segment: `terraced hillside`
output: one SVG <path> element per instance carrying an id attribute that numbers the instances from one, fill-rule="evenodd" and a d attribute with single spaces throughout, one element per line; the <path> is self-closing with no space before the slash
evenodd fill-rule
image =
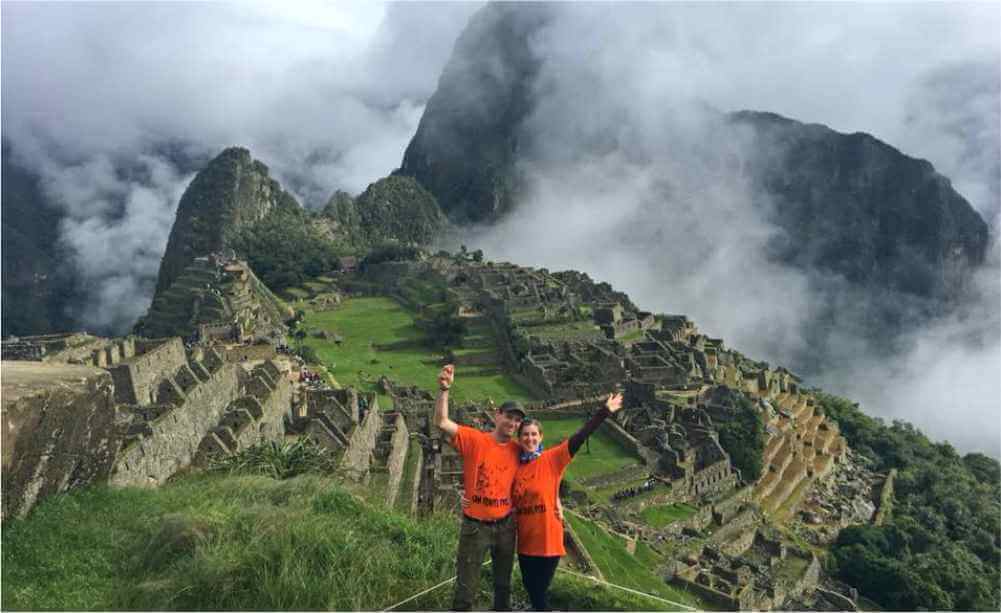
<path id="1" fill-rule="evenodd" d="M 445 357 L 442 352 L 430 348 L 425 341 L 425 335 L 416 325 L 415 314 L 390 297 L 358 297 L 348 299 L 332 308 L 319 307 L 307 302 L 295 303 L 306 311 L 302 327 L 308 331 L 304 344 L 312 348 L 340 384 L 381 393 L 380 402 L 392 407 L 392 401 L 377 384 L 382 376 L 430 391 L 436 390 L 436 378 Z M 472 318 L 462 347 L 454 351 L 458 377 L 452 399 L 457 403 L 493 401 L 499 403 L 508 399 L 531 401 L 539 399 L 505 374 L 497 357 L 496 343 L 489 325 L 481 319 Z"/>

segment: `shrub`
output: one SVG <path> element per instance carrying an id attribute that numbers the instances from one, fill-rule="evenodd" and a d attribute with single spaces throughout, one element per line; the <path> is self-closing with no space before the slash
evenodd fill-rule
<path id="1" fill-rule="evenodd" d="M 332 473 L 336 467 L 336 460 L 327 449 L 318 445 L 305 436 L 293 442 L 267 442 L 247 448 L 234 455 L 213 462 L 209 470 L 228 472 L 232 474 L 262 474 L 278 479 L 286 479 L 305 473 Z"/>

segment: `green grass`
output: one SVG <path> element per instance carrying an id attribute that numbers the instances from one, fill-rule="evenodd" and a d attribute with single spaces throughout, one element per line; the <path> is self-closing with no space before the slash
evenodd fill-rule
<path id="1" fill-rule="evenodd" d="M 338 488 L 330 479 L 310 475 L 281 482 L 260 476 L 195 476 L 155 490 L 94 487 L 44 501 L 28 519 L 8 522 L 3 529 L 3 609 L 156 610 L 166 609 L 253 610 L 378 609 L 451 575 L 454 566 L 455 522 L 451 517 L 420 522 L 370 507 Z"/>
<path id="2" fill-rule="evenodd" d="M 657 574 L 656 567 L 661 561 L 660 557 L 649 547 L 638 543 L 636 555 L 629 553 L 622 538 L 608 533 L 592 522 L 574 514 L 568 514 L 567 517 L 577 535 L 608 582 L 640 591 L 691 606 L 700 607 L 704 606 L 695 596 L 668 584 Z M 665 604 L 650 599 L 647 610 L 667 610 Z"/>
<path id="3" fill-rule="evenodd" d="M 526 328 L 526 331 L 530 334 L 544 340 L 563 341 L 597 339 L 604 339 L 604 335 L 592 322 L 578 322 L 556 323 Z"/>
<path id="4" fill-rule="evenodd" d="M 584 479 L 617 471 L 640 460 L 600 429 L 592 435 L 588 444 L 579 450 L 567 470 L 566 475 L 578 483 Z M 569 418 L 547 420 L 543 422 L 543 433 L 546 446 L 554 446 L 577 431 L 585 421 L 580 418 Z"/>
<path id="5" fill-rule="evenodd" d="M 351 298 L 332 311 L 306 311 L 305 329 L 319 328 L 341 334 L 343 338 L 341 345 L 323 339 L 307 338 L 304 343 L 314 348 L 340 384 L 371 391 L 382 374 L 398 382 L 435 392 L 437 388 L 437 377 L 441 364 L 441 356 L 422 344 L 422 332 L 415 326 L 413 314 L 389 297 Z M 527 401 L 537 400 L 527 390 L 503 374 L 475 374 L 484 370 L 481 366 L 473 366 L 465 370 L 458 366 L 451 400 L 455 404 L 493 399 L 497 404 L 508 399 Z M 388 399 L 383 397 L 379 404 L 388 404 Z"/>
<path id="6" fill-rule="evenodd" d="M 645 337 L 646 331 L 642 329 L 638 329 L 629 332 L 616 340 L 618 340 L 623 343 L 631 343 L 636 341 L 641 340 Z"/>
<path id="7" fill-rule="evenodd" d="M 42 501 L 28 518 L 6 521 L 2 531 L 2 610 L 380 610 L 453 576 L 458 521 L 452 516 L 437 516 L 421 521 L 361 501 L 329 478 L 307 474 L 283 482 L 260 476 L 194 474 L 157 489 L 91 487 Z M 651 601 L 559 573 L 551 589 L 553 605 L 564 610 L 649 610 Z M 446 610 L 454 587 L 447 584 L 405 605 L 400 610 Z M 513 578 L 515 603 L 528 602 L 517 569 Z M 481 584 L 480 605 L 489 604 L 489 567 Z"/>
<path id="8" fill-rule="evenodd" d="M 645 508 L 641 511 L 640 516 L 644 522 L 653 527 L 658 528 L 668 525 L 676 521 L 681 521 L 687 519 L 696 513 L 697 509 L 684 503 L 676 503 L 669 505 L 652 505 Z"/>

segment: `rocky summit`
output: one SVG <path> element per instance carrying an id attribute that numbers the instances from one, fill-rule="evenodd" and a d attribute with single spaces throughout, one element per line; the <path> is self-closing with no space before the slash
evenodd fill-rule
<path id="1" fill-rule="evenodd" d="M 267 166 L 252 158 L 248 150 L 234 147 L 225 150 L 210 162 L 195 178 L 186 190 L 179 203 L 176 220 L 171 230 L 156 285 L 156 296 L 168 289 L 185 268 L 198 256 L 221 251 L 229 246 L 228 241 L 235 231 L 260 220 L 275 210 L 300 210 L 300 205 L 269 174 Z"/>
<path id="2" fill-rule="evenodd" d="M 532 172 L 555 174 L 580 162 L 616 152 L 640 168 L 656 154 L 670 160 L 666 166 L 648 166 L 662 184 L 651 197 L 665 219 L 688 214 L 716 187 L 737 185 L 751 194 L 747 205 L 776 229 L 765 248 L 768 261 L 804 272 L 823 304 L 803 327 L 814 358 L 803 356 L 798 365 L 812 372 L 822 365 L 826 335 L 833 326 L 876 341 L 874 349 L 889 347 L 898 333 L 914 329 L 932 317 L 948 312 L 964 295 L 973 271 L 984 263 L 988 242 L 988 226 L 976 211 L 928 161 L 912 158 L 869 134 L 843 134 L 826 127 L 759 111 L 722 112 L 708 107 L 664 109 L 661 142 L 639 144 L 615 118 L 629 109 L 596 107 L 597 113 L 580 117 L 546 107 L 544 118 L 536 117 L 555 77 L 540 78 L 548 60 L 539 40 L 567 11 L 558 5 L 492 4 L 480 9 L 461 35 L 397 172 L 415 177 L 435 196 L 450 219 L 458 223 L 501 221 L 515 206 L 525 206 Z M 687 113 L 698 118 L 694 138 L 691 126 L 672 131 L 672 116 Z M 642 240 L 650 209 L 642 207 L 630 224 Z M 651 228 L 648 247 L 657 248 L 661 240 Z"/>

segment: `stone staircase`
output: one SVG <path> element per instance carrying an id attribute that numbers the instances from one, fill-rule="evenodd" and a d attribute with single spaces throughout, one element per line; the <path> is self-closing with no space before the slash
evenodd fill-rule
<path id="1" fill-rule="evenodd" d="M 777 410 L 767 423 L 769 435 L 763 456 L 765 470 L 753 488 L 753 498 L 766 512 L 775 513 L 795 509 L 807 487 L 813 480 L 825 477 L 845 451 L 845 443 L 834 424 L 817 412 L 815 401 L 810 395 L 799 393 L 779 393 L 772 400 Z"/>

